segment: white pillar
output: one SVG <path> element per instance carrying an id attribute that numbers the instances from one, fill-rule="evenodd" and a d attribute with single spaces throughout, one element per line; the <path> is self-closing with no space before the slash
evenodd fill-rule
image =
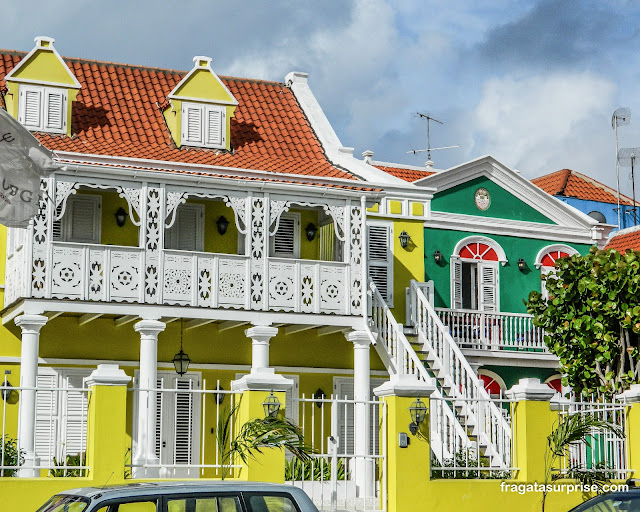
<path id="1" fill-rule="evenodd" d="M 355 403 L 354 408 L 354 451 L 357 456 L 355 460 L 355 470 L 354 475 L 359 497 L 366 497 L 373 496 L 375 491 L 374 472 L 374 460 L 367 457 L 370 453 L 370 407 L 364 403 Z M 346 334 L 347 340 L 353 343 L 354 349 L 354 401 L 359 402 L 365 402 L 370 400 L 370 339 L 367 331 L 352 331 Z"/>
<path id="2" fill-rule="evenodd" d="M 148 391 L 139 391 L 137 426 L 137 439 L 133 461 L 135 466 L 133 472 L 133 477 L 158 477 L 160 473 L 159 468 L 138 467 L 145 464 L 157 465 L 160 461 L 156 453 L 156 393 Z M 165 330 L 166 324 L 156 320 L 142 320 L 134 325 L 134 329 L 140 334 L 140 351 L 139 388 L 145 390 L 157 388 L 157 346 L 159 333 Z"/>
<path id="3" fill-rule="evenodd" d="M 47 322 L 47 317 L 39 315 L 29 315 L 25 314 L 15 318 L 15 324 L 21 328 L 21 351 L 20 384 L 21 388 L 35 388 L 37 384 L 37 378 L 40 330 Z M 36 455 L 35 449 L 36 399 L 36 391 L 22 389 L 20 395 L 18 445 L 20 450 L 24 451 L 24 465 L 28 467 L 39 467 L 39 459 Z M 39 469 L 24 469 L 19 471 L 19 477 L 39 477 Z"/>
<path id="4" fill-rule="evenodd" d="M 244 376 L 240 379 L 231 382 L 231 390 L 240 391 L 250 390 L 285 391 L 291 392 L 293 381 L 275 373 L 274 369 L 269 367 L 269 350 L 270 340 L 278 334 L 278 328 L 265 325 L 255 325 L 245 330 L 245 335 L 252 340 L 252 365 L 250 374 Z"/>

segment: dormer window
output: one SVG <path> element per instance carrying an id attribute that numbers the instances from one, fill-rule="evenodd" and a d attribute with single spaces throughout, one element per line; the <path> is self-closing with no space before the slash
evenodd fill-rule
<path id="1" fill-rule="evenodd" d="M 21 84 L 19 96 L 19 121 L 28 129 L 38 131 L 43 131 L 63 134 L 67 132 L 66 106 L 67 102 L 67 90 L 58 88 Z"/>
<path id="2" fill-rule="evenodd" d="M 226 149 L 226 108 L 222 106 L 184 102 L 182 103 L 182 140 L 185 145 L 190 145 L 222 149 Z"/>

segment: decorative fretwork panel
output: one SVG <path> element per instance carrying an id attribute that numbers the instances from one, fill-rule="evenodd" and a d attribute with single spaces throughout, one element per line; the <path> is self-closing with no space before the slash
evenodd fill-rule
<path id="1" fill-rule="evenodd" d="M 276 261 L 269 260 L 269 274 L 268 291 L 269 309 L 288 311 L 293 311 L 295 307 L 295 300 L 297 293 L 297 284 L 296 273 L 297 267 L 295 261 L 289 262 L 280 260 Z"/>
<path id="2" fill-rule="evenodd" d="M 247 238 L 250 243 L 250 249 L 251 264 L 250 271 L 251 293 L 251 309 L 262 309 L 263 304 L 264 282 L 264 260 L 266 248 L 265 229 L 265 206 L 266 202 L 264 198 L 252 198 L 251 203 L 251 228 L 247 234 Z"/>
<path id="3" fill-rule="evenodd" d="M 110 300 L 117 301 L 135 302 L 139 301 L 141 297 L 142 277 L 141 253 L 137 250 L 114 250 L 110 252 Z"/>
<path id="4" fill-rule="evenodd" d="M 192 287 L 193 267 L 196 256 L 192 254 L 170 253 L 165 253 L 164 260 L 164 282 L 163 299 L 166 304 L 173 304 L 190 305 L 192 302 Z"/>
<path id="5" fill-rule="evenodd" d="M 145 302 L 150 303 L 160 303 L 159 284 L 159 262 L 164 220 L 162 216 L 163 190 L 156 188 L 150 187 L 146 189 L 146 208 L 144 244 L 146 252 L 145 281 Z"/>
<path id="6" fill-rule="evenodd" d="M 233 258 L 225 258 L 221 256 L 218 260 L 218 277 L 217 281 L 218 297 L 218 307 L 235 307 L 246 305 L 247 281 L 247 261 Z"/>
<path id="7" fill-rule="evenodd" d="M 83 271 L 85 255 L 83 247 L 58 246 L 54 245 L 52 253 L 52 287 L 51 292 L 53 298 L 83 299 Z"/>
<path id="8" fill-rule="evenodd" d="M 52 191 L 54 180 L 51 178 L 46 180 L 41 180 L 40 188 L 41 192 L 38 211 L 33 221 L 33 229 L 32 252 L 31 292 L 33 297 L 46 297 L 46 292 L 47 274 L 49 270 L 47 263 L 48 259 L 48 243 L 51 239 L 50 232 L 52 220 L 52 197 L 56 195 Z"/>
<path id="9" fill-rule="evenodd" d="M 363 287 L 362 286 L 362 259 L 363 243 L 362 220 L 362 211 L 360 207 L 351 207 L 350 212 L 349 224 L 350 262 L 350 304 L 351 314 L 358 314 L 361 312 Z"/>
<path id="10" fill-rule="evenodd" d="M 346 285 L 346 266 L 322 265 L 320 268 L 320 307 L 323 312 L 345 313 L 345 303 L 347 286 Z"/>

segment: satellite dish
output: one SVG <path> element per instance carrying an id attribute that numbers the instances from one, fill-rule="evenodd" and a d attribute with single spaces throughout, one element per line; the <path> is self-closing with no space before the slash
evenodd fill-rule
<path id="1" fill-rule="evenodd" d="M 617 126 L 621 126 L 630 125 L 631 111 L 630 107 L 619 108 L 619 109 L 615 110 L 612 116 L 612 127 L 614 130 Z"/>
<path id="2" fill-rule="evenodd" d="M 627 167 L 632 167 L 636 161 L 640 164 L 640 147 L 636 147 L 634 148 L 623 148 L 619 149 L 618 154 L 618 162 L 620 166 Z"/>
<path id="3" fill-rule="evenodd" d="M 0 109 L 0 224 L 10 227 L 27 227 L 31 219 L 36 215 L 39 206 L 40 184 L 40 179 L 49 175 L 57 166 L 53 161 L 53 153 L 42 145 L 33 135 L 3 109 Z"/>

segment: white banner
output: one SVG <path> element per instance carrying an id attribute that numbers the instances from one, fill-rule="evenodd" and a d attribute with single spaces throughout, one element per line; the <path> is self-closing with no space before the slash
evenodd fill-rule
<path id="1" fill-rule="evenodd" d="M 4 109 L 0 108 L 0 224 L 10 227 L 27 227 L 29 222 L 37 213 L 40 193 L 40 178 L 48 176 L 56 167 L 53 161 L 53 153 L 46 148 L 26 129 L 17 121 L 10 116 Z"/>

